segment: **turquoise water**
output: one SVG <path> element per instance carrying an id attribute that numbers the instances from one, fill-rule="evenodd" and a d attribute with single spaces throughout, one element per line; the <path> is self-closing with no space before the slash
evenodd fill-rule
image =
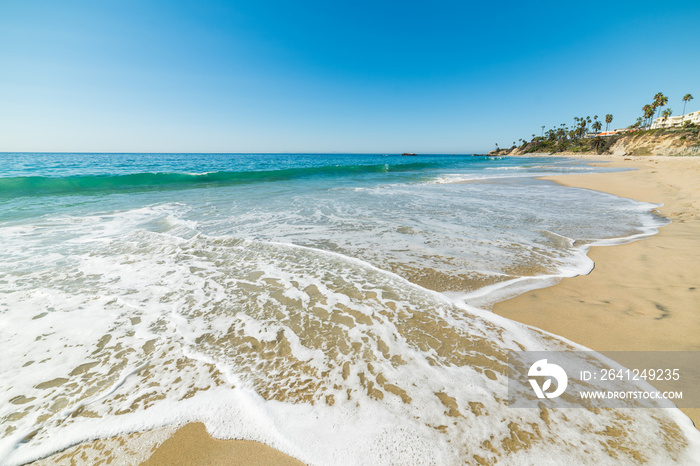
<path id="1" fill-rule="evenodd" d="M 408 157 L 393 155 L 318 154 L 314 155 L 280 154 L 5 154 L 0 179 L 0 220 L 24 223 L 33 217 L 59 235 L 63 228 L 54 221 L 65 216 L 81 219 L 95 214 L 116 216 L 110 227 L 139 209 L 158 210 L 148 217 L 153 226 L 167 214 L 197 226 L 187 234 L 230 235 L 240 238 L 282 242 L 329 250 L 363 260 L 439 291 L 469 292 L 486 285 L 523 276 L 558 275 L 587 267 L 585 257 L 572 245 L 648 231 L 657 222 L 649 216 L 648 206 L 597 193 L 566 189 L 531 179 L 538 175 L 591 172 L 595 169 L 564 159 L 517 159 L 443 155 Z M 95 234 L 90 228 L 80 235 Z"/>
<path id="2" fill-rule="evenodd" d="M 591 270 L 592 264 L 585 254 L 590 244 L 613 244 L 652 234 L 665 222 L 652 214 L 653 205 L 533 179 L 537 176 L 605 171 L 566 158 L 498 158 L 445 155 L 407 157 L 377 154 L 0 154 L 0 343 L 4 356 L 0 368 L 0 463 L 18 464 L 91 438 L 201 419 L 215 436 L 261 440 L 311 464 L 453 464 L 474 456 L 529 465 L 534 458 L 577 458 L 571 437 L 589 442 L 590 458 L 604 461 L 607 456 L 590 424 L 620 422 L 613 411 L 600 417 L 589 413 L 552 414 L 546 426 L 540 414 L 505 408 L 505 379 L 502 373 L 507 349 L 560 349 L 567 346 L 487 311 L 498 299 Z M 649 458 L 666 458 L 658 440 L 664 427 L 648 413 L 640 412 L 634 420 L 641 428 L 625 444 Z M 499 445 L 511 436 L 509 423 L 516 423 L 536 438 L 531 446 L 513 451 Z M 445 408 L 453 399 L 460 416 Z"/>

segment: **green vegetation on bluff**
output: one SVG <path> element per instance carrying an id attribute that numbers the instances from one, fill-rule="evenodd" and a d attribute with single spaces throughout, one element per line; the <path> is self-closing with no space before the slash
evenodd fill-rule
<path id="1" fill-rule="evenodd" d="M 499 150 L 497 155 L 518 155 L 532 153 L 586 153 L 611 154 L 615 152 L 615 147 L 635 146 L 635 149 L 630 151 L 630 155 L 651 155 L 658 152 L 654 150 L 655 146 L 665 142 L 665 146 L 688 147 L 695 147 L 700 148 L 700 128 L 696 125 L 687 125 L 683 127 L 662 129 L 643 130 L 621 133 L 605 137 L 598 136 L 590 138 L 572 139 L 561 141 L 550 141 L 537 138 L 518 147 Z M 700 156 L 700 150 L 696 150 L 692 154 Z"/>
<path id="2" fill-rule="evenodd" d="M 671 144 L 664 145 L 693 146 L 700 145 L 698 126 L 689 122 L 680 127 L 650 130 L 654 116 L 668 118 L 673 114 L 671 109 L 660 110 L 668 103 L 668 98 L 661 93 L 656 93 L 652 103 L 642 106 L 642 116 L 626 128 L 608 132 L 608 129 L 614 118 L 612 114 L 605 114 L 606 132 L 601 133 L 602 123 L 597 116 L 575 117 L 573 125 L 561 124 L 545 131 L 546 127 L 542 125 L 540 137 L 533 133 L 530 140 L 520 139 L 519 144 L 515 142 L 508 148 L 499 148 L 497 143 L 495 148 L 489 155 L 516 155 L 532 153 L 595 153 L 600 154 L 613 153 L 615 147 L 640 138 L 647 138 L 649 142 L 658 143 L 662 140 L 673 140 Z M 691 94 L 686 94 L 682 99 L 684 106 L 693 98 Z"/>

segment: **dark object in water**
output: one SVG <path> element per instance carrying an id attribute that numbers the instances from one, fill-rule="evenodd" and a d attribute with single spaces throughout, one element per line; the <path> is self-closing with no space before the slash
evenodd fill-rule
<path id="1" fill-rule="evenodd" d="M 413 153 L 403 153 L 400 155 L 405 156 L 417 156 L 417 154 Z"/>

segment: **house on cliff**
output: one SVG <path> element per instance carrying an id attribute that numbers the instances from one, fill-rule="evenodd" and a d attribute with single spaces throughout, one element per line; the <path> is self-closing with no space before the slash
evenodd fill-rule
<path id="1" fill-rule="evenodd" d="M 655 120 L 649 129 L 670 128 L 683 126 L 687 122 L 700 125 L 700 111 L 696 111 L 684 115 L 665 117 L 661 117 Z"/>

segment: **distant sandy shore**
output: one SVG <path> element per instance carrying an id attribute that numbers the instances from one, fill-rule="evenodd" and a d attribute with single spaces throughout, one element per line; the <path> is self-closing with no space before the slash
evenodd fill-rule
<path id="1" fill-rule="evenodd" d="M 606 166 L 634 168 L 638 170 L 625 172 L 560 176 L 547 178 L 563 185 L 591 189 L 652 203 L 664 203 L 658 211 L 673 222 L 661 228 L 659 234 L 630 244 L 590 248 L 589 256 L 595 263 L 595 269 L 588 275 L 565 279 L 556 286 L 532 291 L 495 305 L 494 313 L 557 334 L 597 351 L 645 350 L 650 351 L 700 351 L 700 182 L 700 157 L 635 157 L 585 156 L 585 158 L 609 162 Z M 683 409 L 696 425 L 700 427 L 700 409 Z"/>
<path id="2" fill-rule="evenodd" d="M 612 162 L 607 166 L 637 168 L 629 172 L 562 176 L 545 178 L 565 185 L 593 189 L 652 203 L 664 203 L 658 212 L 673 221 L 655 236 L 625 245 L 592 248 L 588 255 L 595 261 L 595 270 L 589 275 L 566 279 L 556 286 L 529 292 L 496 305 L 493 312 L 567 338 L 595 350 L 700 350 L 700 223 L 700 157 L 654 157 L 632 158 L 601 156 L 599 161 Z M 150 458 L 145 464 L 152 465 L 219 464 L 266 464 L 297 465 L 302 463 L 260 443 L 236 440 L 217 440 L 208 435 L 203 425 L 196 423 L 181 427 L 164 442 L 152 441 L 147 453 L 140 458 Z M 74 447 L 44 460 L 51 464 L 58 459 L 80 459 L 83 451 L 95 449 L 95 441 Z M 683 410 L 696 424 L 700 426 L 700 409 Z M 116 448 L 124 444 L 123 438 L 117 438 Z M 111 448 L 97 447 L 105 454 Z M 586 154 L 585 159 L 598 159 Z"/>

